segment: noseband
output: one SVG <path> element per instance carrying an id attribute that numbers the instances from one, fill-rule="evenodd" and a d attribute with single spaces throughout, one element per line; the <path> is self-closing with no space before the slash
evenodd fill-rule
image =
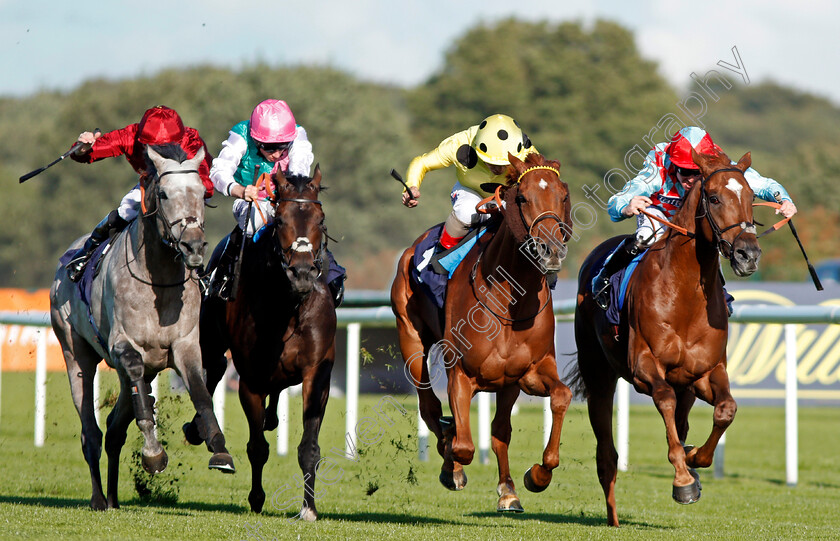
<path id="1" fill-rule="evenodd" d="M 705 184 L 712 176 L 718 173 L 729 172 L 735 172 L 740 173 L 743 177 L 743 171 L 737 168 L 732 167 L 717 169 L 702 179 L 701 184 L 701 202 L 704 213 L 712 229 L 716 244 L 721 255 L 724 259 L 731 260 L 733 253 L 733 245 L 743 233 L 756 233 L 755 222 L 746 222 L 744 221 L 727 226 L 723 228 L 719 227 L 712 217 L 709 208 L 708 194 L 706 193 Z M 740 226 L 741 230 L 736 236 L 732 242 L 726 241 L 722 236 L 724 232 Z"/>
<path id="2" fill-rule="evenodd" d="M 276 229 L 282 224 L 275 219 L 275 227 L 273 233 L 276 248 L 279 252 L 281 262 L 281 266 L 284 272 L 290 268 L 289 260 L 292 252 L 313 252 L 313 246 L 307 238 L 298 238 L 285 248 L 281 244 Z M 324 237 L 314 257 L 314 263 L 319 272 L 317 279 L 323 274 L 323 257 L 327 244 L 327 238 L 325 230 Z M 322 201 L 300 198 L 278 198 L 271 201 L 276 205 L 280 202 L 291 202 L 305 204 L 303 203 L 322 205 Z"/>

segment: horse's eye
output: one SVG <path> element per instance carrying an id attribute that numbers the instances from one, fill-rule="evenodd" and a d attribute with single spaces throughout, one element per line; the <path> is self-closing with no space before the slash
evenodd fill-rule
<path id="1" fill-rule="evenodd" d="M 516 203 L 521 205 L 527 202 L 526 198 L 522 194 L 518 194 L 515 199 Z"/>
<path id="2" fill-rule="evenodd" d="M 709 198 L 709 201 L 713 204 L 718 205 L 716 204 L 720 204 L 720 200 L 717 196 L 713 195 L 712 194 Z"/>
<path id="3" fill-rule="evenodd" d="M 168 197 L 165 191 L 161 190 L 159 193 L 159 198 L 163 200 L 167 200 L 168 198 Z"/>

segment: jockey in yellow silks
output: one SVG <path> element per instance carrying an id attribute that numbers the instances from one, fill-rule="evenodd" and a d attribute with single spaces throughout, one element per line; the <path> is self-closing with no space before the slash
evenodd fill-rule
<path id="1" fill-rule="evenodd" d="M 445 250 L 455 246 L 480 219 L 474 207 L 485 197 L 493 192 L 496 184 L 507 184 L 505 172 L 509 164 L 508 152 L 522 161 L 529 153 L 538 152 L 511 116 L 495 114 L 488 117 L 478 124 L 445 139 L 434 149 L 413 159 L 406 172 L 406 183 L 414 197 L 413 201 L 406 190 L 403 194 L 402 203 L 410 208 L 417 205 L 420 194 L 420 186 L 427 172 L 455 165 L 457 181 L 451 190 L 452 212 L 445 222 L 440 243 Z"/>

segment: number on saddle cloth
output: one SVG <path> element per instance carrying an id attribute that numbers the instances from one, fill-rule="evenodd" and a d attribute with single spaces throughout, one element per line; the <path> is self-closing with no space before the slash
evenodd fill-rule
<path id="1" fill-rule="evenodd" d="M 466 236 L 455 246 L 446 251 L 438 251 L 439 242 L 443 229 L 443 224 L 438 224 L 430 229 L 426 238 L 417 245 L 412 261 L 411 278 L 419 285 L 421 290 L 435 302 L 438 308 L 443 308 L 447 283 L 449 279 L 480 236 L 487 231 L 487 227 L 478 227 L 470 230 Z"/>

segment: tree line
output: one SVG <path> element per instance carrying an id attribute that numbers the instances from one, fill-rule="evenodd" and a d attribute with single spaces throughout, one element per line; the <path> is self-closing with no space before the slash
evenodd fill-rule
<path id="1" fill-rule="evenodd" d="M 258 102 L 270 96 L 286 100 L 309 135 L 328 190 L 322 195 L 334 254 L 349 271 L 349 288 L 386 288 L 390 284 L 396 256 L 426 228 L 443 220 L 449 212 L 449 190 L 455 179 L 451 170 L 432 172 L 426 177 L 420 207 L 406 210 L 399 202 L 401 187 L 388 176 L 391 167 L 403 172 L 412 157 L 435 147 L 442 139 L 498 111 L 514 116 L 542 154 L 562 162 L 562 177 L 571 186 L 573 203 L 589 204 L 591 211 L 581 205 L 575 245 L 571 246 L 562 278 L 573 278 L 587 252 L 606 237 L 633 231 L 632 219 L 614 225 L 591 197 L 593 189 L 606 200 L 610 188 L 603 180 L 610 170 L 623 167 L 627 156 L 683 97 L 662 78 L 655 63 L 640 56 L 630 31 L 610 21 L 598 21 L 589 28 L 579 23 L 526 22 L 510 19 L 473 27 L 453 42 L 439 71 L 417 87 L 405 88 L 367 82 L 337 69 L 319 66 L 278 67 L 257 63 L 236 70 L 207 66 L 165 70 L 153 75 L 125 80 L 89 80 L 70 92 L 42 92 L 23 98 L 0 98 L 0 135 L 6 143 L 0 149 L 0 287 L 48 288 L 60 253 L 76 238 L 87 233 L 137 181 L 132 169 L 119 157 L 89 165 L 70 163 L 58 165 L 21 185 L 17 180 L 22 174 L 47 163 L 70 147 L 79 133 L 97 127 L 106 132 L 138 121 L 145 109 L 161 103 L 177 109 L 187 125 L 197 128 L 215 155 L 231 126 L 247 117 Z M 833 175 L 840 163 L 840 110 L 826 100 L 769 82 L 744 84 L 738 77 L 726 79 L 731 88 L 718 85 L 718 101 L 710 101 L 702 121 L 717 143 L 734 159 L 751 150 L 755 169 L 787 186 L 800 210 L 796 225 L 812 259 L 836 256 L 840 199 Z M 788 234 L 780 232 L 762 239 L 764 254 L 758 279 L 797 280 L 807 279 L 796 245 Z M 207 213 L 208 240 L 214 244 L 234 226 L 229 198 L 216 194 Z M 686 66 L 686 81 L 691 72 L 707 73 L 709 66 Z M 760 211 L 757 220 L 773 223 L 776 217 Z M 744 63 L 748 65 L 750 51 L 743 50 Z"/>

